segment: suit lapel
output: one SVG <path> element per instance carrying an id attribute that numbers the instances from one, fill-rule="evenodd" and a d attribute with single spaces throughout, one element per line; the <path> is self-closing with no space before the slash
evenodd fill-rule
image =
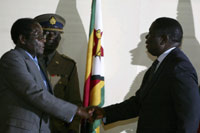
<path id="1" fill-rule="evenodd" d="M 44 75 L 46 78 L 47 83 L 49 87 L 49 91 L 53 94 L 52 86 L 51 86 L 48 76 L 47 72 L 43 64 L 39 61 L 38 62 L 41 69 L 42 72 L 43 70 Z"/>
<path id="2" fill-rule="evenodd" d="M 34 76 L 36 80 L 37 78 L 37 83 L 39 83 L 39 86 L 43 87 L 41 88 L 46 88 L 45 84 L 44 84 L 42 76 L 40 72 L 41 71 L 39 71 L 37 66 L 34 62 L 25 52 L 26 51 L 21 48 L 16 47 L 15 49 L 21 56 L 22 54 L 22 56 L 27 64 L 33 72 L 32 74 L 31 72 L 32 76 Z"/>
<path id="3" fill-rule="evenodd" d="M 150 90 L 154 88 L 158 82 L 161 77 L 162 79 L 163 72 L 166 71 L 167 71 L 167 66 L 171 63 L 169 63 L 171 60 L 173 56 L 172 55 L 173 52 L 177 50 L 173 49 L 175 50 L 171 51 L 161 63 L 157 70 L 150 81 L 147 81 L 149 76 L 149 69 L 147 73 L 146 83 L 145 81 L 143 86 L 142 84 L 141 100 L 145 100 L 144 99 L 148 94 L 150 91 Z"/>

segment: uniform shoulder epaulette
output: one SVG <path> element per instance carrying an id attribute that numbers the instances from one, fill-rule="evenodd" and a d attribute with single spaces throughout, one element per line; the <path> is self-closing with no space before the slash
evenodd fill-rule
<path id="1" fill-rule="evenodd" d="M 70 61 L 76 64 L 76 62 L 71 58 L 63 54 L 61 54 L 61 58 L 62 57 L 66 60 Z"/>

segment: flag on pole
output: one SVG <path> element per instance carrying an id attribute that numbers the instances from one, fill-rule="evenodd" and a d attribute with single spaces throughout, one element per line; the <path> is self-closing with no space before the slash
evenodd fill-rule
<path id="1" fill-rule="evenodd" d="M 87 54 L 87 59 L 86 68 L 85 79 L 84 94 L 83 103 L 85 107 L 90 106 L 99 106 L 99 107 L 103 106 L 104 102 L 104 54 L 103 35 L 102 19 L 101 8 L 101 0 L 92 0 L 92 8 L 90 24 L 89 38 Z M 93 125 L 92 123 L 90 126 L 90 131 L 86 132 L 88 133 L 100 133 L 100 120 L 96 120 Z"/>

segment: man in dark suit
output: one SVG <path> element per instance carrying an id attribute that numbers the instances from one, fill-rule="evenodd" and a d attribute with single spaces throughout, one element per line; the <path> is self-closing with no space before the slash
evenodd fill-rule
<path id="1" fill-rule="evenodd" d="M 181 25 L 175 20 L 171 18 L 162 17 L 155 20 L 152 24 L 146 37 L 146 47 L 149 53 L 155 56 L 157 56 L 156 65 L 152 65 L 147 71 L 144 76 L 141 86 L 134 96 L 123 102 L 113 105 L 108 106 L 103 108 L 95 107 L 91 107 L 91 111 L 93 111 L 93 119 L 98 119 L 103 118 L 103 122 L 106 124 L 139 116 L 138 124 L 137 129 L 137 133 L 195 133 L 197 132 L 200 116 L 200 99 L 198 85 L 198 81 L 196 72 L 193 66 L 187 57 L 179 48 L 181 44 L 183 33 Z"/>
<path id="2" fill-rule="evenodd" d="M 64 100 L 72 103 L 78 105 L 76 106 L 81 106 L 82 104 L 80 93 L 78 76 L 76 62 L 72 59 L 68 57 L 65 55 L 61 54 L 56 50 L 59 45 L 61 38 L 61 34 L 64 33 L 63 28 L 65 24 L 65 19 L 61 16 L 57 14 L 47 13 L 49 14 L 43 14 L 36 17 L 34 19 L 38 21 L 41 25 L 44 31 L 43 33 L 45 37 L 46 35 L 46 40 L 44 48 L 44 54 L 40 59 L 41 62 L 45 67 L 48 73 L 49 78 L 52 85 L 55 96 Z M 62 123 L 64 122 L 55 118 L 52 118 L 52 132 L 55 133 L 79 133 L 79 129 L 80 119 L 76 116 L 70 124 Z"/>
<path id="3" fill-rule="evenodd" d="M 42 68 L 38 63 L 37 56 L 43 54 L 45 38 L 43 36 L 43 31 L 41 27 L 38 22 L 33 19 L 29 18 L 23 18 L 17 20 L 13 25 L 11 29 L 11 35 L 12 39 L 16 46 L 15 48 L 7 52 L 1 57 L 0 62 L 0 84 L 1 82 L 0 91 L 0 132 L 3 133 L 50 133 L 49 114 L 68 123 L 72 121 L 76 114 L 82 118 L 89 118 L 90 116 L 85 109 L 55 97 L 52 90 L 45 73 Z"/>

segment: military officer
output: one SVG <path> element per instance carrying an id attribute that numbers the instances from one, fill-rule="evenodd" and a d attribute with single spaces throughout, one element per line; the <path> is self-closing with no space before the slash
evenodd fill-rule
<path id="1" fill-rule="evenodd" d="M 65 55 L 61 54 L 56 50 L 59 45 L 59 43 L 61 39 L 61 35 L 63 32 L 63 28 L 65 24 L 65 19 L 59 15 L 57 14 L 43 14 L 36 17 L 35 18 L 40 24 L 42 27 L 44 31 L 44 35 L 46 39 L 43 58 L 41 56 L 40 60 L 45 67 L 49 75 L 49 78 L 54 89 L 55 96 L 56 96 L 63 99 L 67 101 L 75 104 L 79 106 L 82 105 L 81 99 L 80 97 L 79 82 L 78 78 L 76 62 L 72 59 L 68 57 Z M 60 121 L 54 118 L 52 118 L 52 132 L 55 133 L 78 133 L 79 131 L 79 127 L 80 119 L 75 117 L 72 123 L 67 124 Z"/>

